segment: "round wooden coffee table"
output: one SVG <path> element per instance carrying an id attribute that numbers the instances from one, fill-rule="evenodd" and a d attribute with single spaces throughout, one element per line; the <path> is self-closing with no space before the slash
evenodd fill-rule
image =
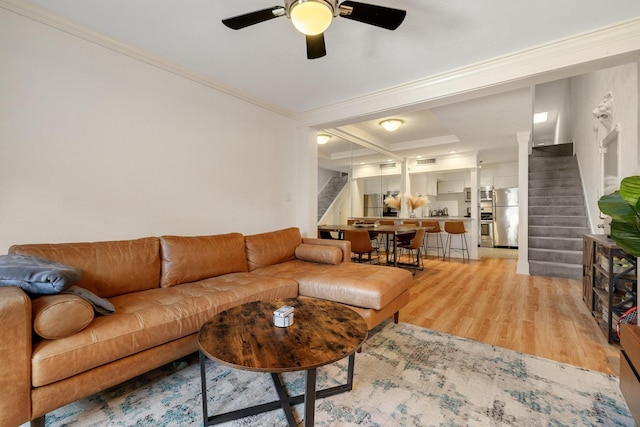
<path id="1" fill-rule="evenodd" d="M 290 426 L 297 425 L 291 406 L 304 402 L 304 426 L 314 426 L 315 398 L 321 398 L 352 390 L 355 354 L 367 337 L 367 326 L 363 318 L 353 310 L 341 304 L 310 298 L 292 299 L 252 302 L 228 309 L 216 315 L 202 326 L 199 333 L 200 361 L 204 426 L 212 425 L 281 408 L 285 413 Z M 209 417 L 207 406 L 205 362 L 207 357 L 235 369 L 264 372 L 270 372 L 280 400 Z M 346 384 L 316 391 L 316 368 L 335 362 L 349 356 L 347 379 Z M 306 370 L 305 395 L 289 396 L 278 373 Z M 287 304 L 295 308 L 293 324 L 285 329 L 273 325 L 273 311 Z"/>

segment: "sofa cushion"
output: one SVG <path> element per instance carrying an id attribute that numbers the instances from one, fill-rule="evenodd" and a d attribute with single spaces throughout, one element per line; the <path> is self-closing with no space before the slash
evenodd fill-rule
<path id="1" fill-rule="evenodd" d="M 51 260 L 24 254 L 11 254 L 0 256 L 0 286 L 16 286 L 21 288 L 27 292 L 35 294 L 56 294 L 69 287 L 75 285 L 80 279 L 82 274 L 81 270 L 74 267 L 58 263 Z"/>
<path id="2" fill-rule="evenodd" d="M 238 232 L 220 235 L 187 237 L 183 236 L 160 236 L 162 255 L 162 266 L 161 287 L 173 286 L 178 284 L 194 282 L 202 279 L 219 276 L 224 274 L 248 271 L 244 243 L 244 236 Z"/>
<path id="3" fill-rule="evenodd" d="M 246 255 L 249 271 L 260 268 L 296 259 L 295 252 L 296 248 L 303 242 L 298 228 L 288 228 L 281 230 L 253 235 L 245 237 Z"/>
<path id="4" fill-rule="evenodd" d="M 90 291 L 103 298 L 110 298 L 115 296 L 159 287 L 160 271 L 160 262 L 159 239 L 154 237 L 132 240 L 85 243 L 34 244 L 14 245 L 9 249 L 9 253 L 32 255 L 79 268 L 82 272 L 82 276 L 77 285 Z"/>
<path id="5" fill-rule="evenodd" d="M 93 307 L 94 311 L 102 315 L 109 315 L 115 312 L 115 308 L 111 302 L 107 299 L 101 298 L 89 291 L 85 289 L 78 286 L 72 286 L 63 291 L 64 294 L 72 294 L 77 296 L 81 298 L 90 303 Z"/>
<path id="6" fill-rule="evenodd" d="M 40 336 L 46 339 L 58 339 L 67 337 L 79 332 L 89 325 L 94 318 L 94 310 L 91 304 L 78 296 L 65 294 L 48 295 L 37 298 L 32 301 L 32 308 L 33 330 Z"/>
<path id="7" fill-rule="evenodd" d="M 298 283 L 289 279 L 270 277 L 259 277 L 247 272 L 229 274 L 186 284 L 131 293 L 109 299 L 117 309 L 111 316 L 97 316 L 87 328 L 67 338 L 55 340 L 42 340 L 34 343 L 32 358 L 32 385 L 36 387 L 52 383 L 74 375 L 182 337 L 197 333 L 202 324 L 215 314 L 230 307 L 257 300 L 295 298 L 298 294 Z"/>
<path id="8" fill-rule="evenodd" d="M 413 275 L 408 270 L 392 267 L 365 264 L 347 263 L 343 262 L 337 265 L 321 264 L 297 260 L 286 262 L 253 270 L 252 274 L 265 276 L 289 278 L 299 283 L 299 295 L 329 300 L 355 306 L 380 310 L 405 291 L 411 287 Z"/>
<path id="9" fill-rule="evenodd" d="M 343 259 L 343 253 L 339 248 L 316 245 L 306 244 L 303 243 L 295 249 L 295 257 L 300 260 L 325 264 L 339 264 Z"/>

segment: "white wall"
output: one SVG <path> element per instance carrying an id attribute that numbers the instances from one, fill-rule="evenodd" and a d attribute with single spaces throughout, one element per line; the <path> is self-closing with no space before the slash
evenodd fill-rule
<path id="1" fill-rule="evenodd" d="M 88 241 L 122 239 L 165 234 L 211 234 L 238 231 L 248 234 L 296 225 L 296 219 L 308 217 L 302 210 L 312 205 L 296 183 L 298 177 L 311 175 L 307 165 L 299 165 L 306 146 L 296 143 L 300 133 L 295 121 L 189 80 L 0 8 L 0 207 L 0 254 L 13 243 Z"/>
<path id="2" fill-rule="evenodd" d="M 611 91 L 614 97 L 613 110 L 613 125 L 619 125 L 620 169 L 620 177 L 638 174 L 638 67 L 636 62 L 578 76 L 571 79 L 572 105 L 572 133 L 575 140 L 575 150 L 580 165 L 592 232 L 602 232 L 597 228 L 599 213 L 597 202 L 601 195 L 599 141 L 607 135 L 605 129 L 592 114 L 592 110 L 602 101 L 607 92 Z"/>

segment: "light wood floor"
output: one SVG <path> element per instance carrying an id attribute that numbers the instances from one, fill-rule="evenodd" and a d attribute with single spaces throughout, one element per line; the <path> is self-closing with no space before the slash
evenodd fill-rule
<path id="1" fill-rule="evenodd" d="M 619 344 L 609 345 L 582 300 L 582 283 L 578 280 L 516 275 L 516 259 L 483 257 L 463 263 L 460 258 L 447 261 L 437 260 L 430 255 L 425 261 L 425 270 L 416 274 L 412 290 L 412 301 L 400 311 L 400 321 L 510 349 L 618 376 L 619 368 Z"/>

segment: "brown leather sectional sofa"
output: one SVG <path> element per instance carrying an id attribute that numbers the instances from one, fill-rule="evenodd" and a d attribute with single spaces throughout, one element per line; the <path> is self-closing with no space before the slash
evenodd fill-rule
<path id="1" fill-rule="evenodd" d="M 113 315 L 96 316 L 82 329 L 67 336 L 43 339 L 41 329 L 68 331 L 76 313 L 86 313 L 72 295 L 60 296 L 66 309 L 48 311 L 49 317 L 36 313 L 44 305 L 17 287 L 0 287 L 0 367 L 0 426 L 17 426 L 32 419 L 32 425 L 43 425 L 46 413 L 197 351 L 197 333 L 202 324 L 214 314 L 232 306 L 255 300 L 287 298 L 302 296 L 336 301 L 350 306 L 364 317 L 370 329 L 398 312 L 409 300 L 412 277 L 410 272 L 397 268 L 350 263 L 350 242 L 302 238 L 297 227 L 249 236 L 237 233 L 209 236 L 168 236 L 109 242 L 17 245 L 11 247 L 9 253 L 32 255 L 80 268 L 83 274 L 78 285 L 109 301 L 116 309 Z"/>

